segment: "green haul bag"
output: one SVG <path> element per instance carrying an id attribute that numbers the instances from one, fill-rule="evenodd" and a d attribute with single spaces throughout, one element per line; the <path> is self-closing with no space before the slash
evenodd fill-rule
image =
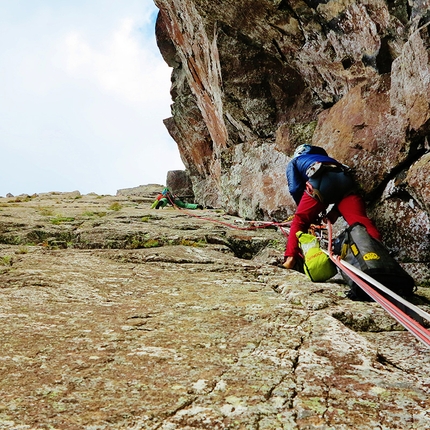
<path id="1" fill-rule="evenodd" d="M 415 287 L 413 279 L 389 253 L 383 244 L 369 235 L 364 225 L 359 223 L 355 223 L 345 230 L 334 242 L 334 253 L 340 256 L 344 260 L 365 273 L 398 295 L 404 297 L 409 297 L 414 293 Z M 350 287 L 349 298 L 357 300 L 368 301 L 372 300 L 361 288 L 346 275 L 342 271 L 342 276 Z"/>

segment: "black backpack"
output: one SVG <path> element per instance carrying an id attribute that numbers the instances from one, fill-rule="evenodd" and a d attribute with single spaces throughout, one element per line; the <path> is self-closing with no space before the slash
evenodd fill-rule
<path id="1" fill-rule="evenodd" d="M 355 223 L 345 230 L 334 242 L 334 253 L 340 256 L 345 261 L 356 267 L 380 283 L 400 296 L 405 297 L 411 296 L 415 289 L 414 280 L 389 253 L 383 244 L 370 236 L 363 224 Z M 346 275 L 342 271 L 342 276 L 350 287 L 350 291 L 348 295 L 351 299 L 366 301 L 372 300 L 361 288 Z"/>

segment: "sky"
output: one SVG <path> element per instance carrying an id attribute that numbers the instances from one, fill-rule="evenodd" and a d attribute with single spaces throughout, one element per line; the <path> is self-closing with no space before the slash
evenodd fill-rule
<path id="1" fill-rule="evenodd" d="M 65 192 L 78 190 L 83 194 L 91 193 L 115 195 L 118 189 L 134 187 L 147 184 L 165 184 L 167 171 L 184 169 L 176 144 L 166 130 L 162 120 L 171 116 L 170 78 L 171 70 L 163 60 L 155 42 L 155 21 L 158 10 L 152 0 L 0 0 L 0 196 L 41 193 L 54 191 Z"/>

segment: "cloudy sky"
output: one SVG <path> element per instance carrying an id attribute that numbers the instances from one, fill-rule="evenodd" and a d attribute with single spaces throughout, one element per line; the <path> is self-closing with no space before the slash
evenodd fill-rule
<path id="1" fill-rule="evenodd" d="M 165 184 L 167 170 L 184 169 L 177 147 L 162 123 L 163 119 L 170 116 L 170 70 L 162 59 L 155 42 L 154 28 L 157 9 L 151 0 L 0 0 L 0 196 L 39 193 L 53 191 L 69 191 L 78 190 L 82 193 L 115 194 L 118 189 L 153 183 Z"/>

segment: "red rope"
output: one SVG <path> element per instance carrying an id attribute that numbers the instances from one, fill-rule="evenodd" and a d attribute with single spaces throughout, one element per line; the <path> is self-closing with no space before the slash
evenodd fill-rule
<path id="1" fill-rule="evenodd" d="M 169 194 L 166 196 L 174 208 L 183 212 L 192 217 L 203 220 L 220 224 L 228 227 L 233 229 L 247 231 L 251 230 L 255 230 L 265 228 L 272 226 L 279 227 L 284 236 L 288 238 L 288 234 L 286 234 L 282 227 L 290 226 L 291 222 L 280 222 L 282 223 L 274 222 L 267 222 L 249 221 L 254 224 L 247 227 L 240 227 L 236 225 L 218 220 L 211 218 L 206 217 L 192 213 L 176 205 Z"/>

